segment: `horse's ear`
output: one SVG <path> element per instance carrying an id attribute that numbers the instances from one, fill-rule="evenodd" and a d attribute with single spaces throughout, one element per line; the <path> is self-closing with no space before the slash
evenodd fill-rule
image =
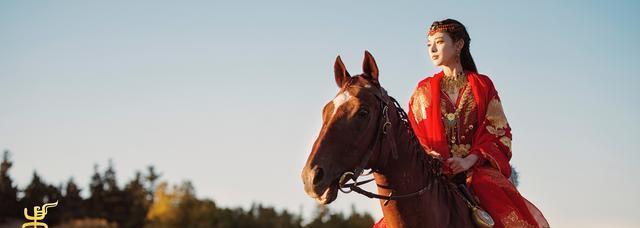
<path id="1" fill-rule="evenodd" d="M 378 82 L 379 71 L 375 60 L 371 54 L 367 51 L 365 49 L 365 53 L 363 65 L 363 70 L 365 77 L 375 82 Z"/>
<path id="2" fill-rule="evenodd" d="M 334 66 L 334 74 L 336 83 L 339 88 L 342 88 L 343 84 L 347 82 L 350 77 L 349 73 L 347 71 L 345 66 L 340 57 L 341 56 L 337 56 Z"/>

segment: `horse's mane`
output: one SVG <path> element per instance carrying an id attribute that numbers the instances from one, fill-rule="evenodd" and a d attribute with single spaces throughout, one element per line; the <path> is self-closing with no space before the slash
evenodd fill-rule
<path id="1" fill-rule="evenodd" d="M 408 133 L 410 138 L 409 141 L 410 145 L 410 149 L 416 152 L 417 159 L 423 162 L 424 169 L 437 178 L 441 180 L 448 181 L 448 179 L 443 175 L 442 171 L 443 161 L 432 156 L 427 154 L 424 149 L 419 142 L 411 125 L 407 114 L 395 98 L 387 94 L 385 89 L 378 83 L 371 81 L 365 73 L 356 75 L 351 76 L 345 84 L 342 89 L 347 88 L 352 85 L 356 83 L 360 78 L 374 85 L 383 92 L 383 96 L 387 96 L 392 102 L 400 121 L 402 122 L 405 129 Z"/>
<path id="2" fill-rule="evenodd" d="M 408 132 L 409 136 L 410 149 L 416 152 L 418 159 L 422 160 L 425 165 L 425 169 L 438 178 L 442 180 L 448 180 L 442 173 L 442 168 L 443 164 L 442 160 L 436 158 L 432 156 L 427 154 L 417 138 L 414 131 L 409 122 L 408 116 L 397 100 L 394 97 L 387 95 L 389 97 L 393 104 L 399 117 L 399 121 L 401 121 L 406 131 Z"/>

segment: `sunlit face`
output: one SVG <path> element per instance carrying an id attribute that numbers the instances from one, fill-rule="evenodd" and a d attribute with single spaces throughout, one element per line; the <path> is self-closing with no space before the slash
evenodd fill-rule
<path id="1" fill-rule="evenodd" d="M 446 33 L 441 32 L 437 32 L 427 37 L 428 41 L 427 43 L 428 51 L 430 57 L 432 61 L 435 66 L 452 66 L 459 60 L 458 57 L 459 50 L 462 48 L 464 41 L 460 40 L 455 43 L 450 36 Z"/>

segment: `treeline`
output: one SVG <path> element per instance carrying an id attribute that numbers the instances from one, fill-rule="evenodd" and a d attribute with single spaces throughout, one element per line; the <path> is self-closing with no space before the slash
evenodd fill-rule
<path id="1" fill-rule="evenodd" d="M 255 203 L 248 209 L 219 207 L 212 199 L 198 199 L 195 195 L 195 189 L 188 180 L 178 185 L 170 185 L 166 182 L 159 182 L 160 175 L 151 165 L 143 172 L 136 172 L 135 177 L 127 182 L 121 188 L 116 179 L 116 172 L 111 161 L 103 172 L 95 165 L 88 188 L 88 198 L 81 197 L 82 189 L 72 179 L 58 186 L 46 183 L 35 171 L 30 184 L 23 188 L 17 188 L 8 173 L 12 165 L 9 151 L 5 150 L 0 168 L 0 226 L 25 223 L 23 208 L 27 208 L 30 215 L 33 215 L 33 206 L 40 206 L 45 203 L 59 201 L 58 206 L 49 210 L 44 221 L 52 227 L 148 227 L 152 228 L 189 227 L 273 227 L 280 228 L 369 227 L 373 225 L 374 219 L 367 213 L 360 213 L 353 209 L 349 215 L 331 211 L 325 207 L 318 207 L 315 213 L 309 221 L 303 221 L 302 215 Z"/>

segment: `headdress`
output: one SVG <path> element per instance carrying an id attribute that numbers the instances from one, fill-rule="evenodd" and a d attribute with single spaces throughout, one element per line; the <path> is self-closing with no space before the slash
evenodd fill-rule
<path id="1" fill-rule="evenodd" d="M 451 33 L 456 32 L 461 29 L 463 28 L 463 26 L 459 24 L 453 23 L 444 24 L 438 23 L 434 23 L 430 28 L 428 32 L 428 35 L 432 35 L 438 32 L 444 32 Z"/>

